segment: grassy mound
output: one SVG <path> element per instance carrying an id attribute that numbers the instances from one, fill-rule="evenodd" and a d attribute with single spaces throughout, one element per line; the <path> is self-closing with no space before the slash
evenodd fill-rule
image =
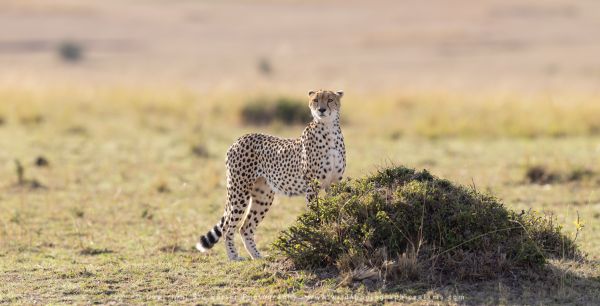
<path id="1" fill-rule="evenodd" d="M 573 240 L 562 234 L 560 226 L 556 226 L 551 219 L 529 211 L 514 212 L 509 210 L 497 199 L 490 195 L 437 178 L 426 171 L 417 171 L 403 167 L 380 170 L 376 175 L 353 181 L 348 180 L 334 186 L 329 194 L 309 205 L 309 210 L 305 213 L 274 242 L 274 249 L 291 260 L 297 269 L 334 268 L 343 273 L 349 272 L 352 278 L 360 280 L 374 277 L 392 279 L 419 279 L 425 277 L 440 279 L 489 279 L 506 273 L 541 268 L 548 258 L 577 256 L 578 251 Z"/>

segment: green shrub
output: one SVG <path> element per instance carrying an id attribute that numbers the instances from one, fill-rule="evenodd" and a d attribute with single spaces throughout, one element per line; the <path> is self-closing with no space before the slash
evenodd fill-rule
<path id="1" fill-rule="evenodd" d="M 506 209 L 498 199 L 475 189 L 456 185 L 447 180 L 437 178 L 426 171 L 417 171 L 403 167 L 397 167 L 382 170 L 372 176 L 356 180 L 346 180 L 333 187 L 329 194 L 310 204 L 308 211 L 299 217 L 295 224 L 283 232 L 273 245 L 275 250 L 291 260 L 296 267 L 301 269 L 326 268 L 335 268 L 340 272 L 356 272 L 363 275 L 366 268 L 378 272 L 370 274 L 388 278 L 395 277 L 405 278 L 426 277 L 438 279 L 443 276 L 453 279 L 488 279 L 510 271 L 542 267 L 549 257 L 574 256 L 578 254 L 574 241 L 563 235 L 550 219 L 530 211 L 515 212 Z"/>
<path id="2" fill-rule="evenodd" d="M 313 119 L 307 104 L 303 101 L 282 97 L 274 99 L 264 98 L 259 98 L 251 101 L 244 106 L 241 111 L 241 116 L 242 120 L 245 124 L 260 125 L 266 125 L 275 122 L 279 122 L 287 125 L 300 124 L 306 124 Z"/>
<path id="3" fill-rule="evenodd" d="M 258 60 L 258 66 L 257 64 L 258 70 L 262 75 L 263 75 L 267 76 L 272 74 L 273 70 L 271 62 L 268 58 L 263 57 Z"/>
<path id="4" fill-rule="evenodd" d="M 527 168 L 525 175 L 526 181 L 533 184 L 549 184 L 558 182 L 560 180 L 560 176 L 558 173 L 550 171 L 544 166 L 540 165 L 534 165 Z"/>
<path id="5" fill-rule="evenodd" d="M 541 165 L 532 165 L 527 168 L 525 174 L 525 182 L 533 184 L 554 184 L 559 183 L 580 182 L 594 178 L 596 174 L 593 170 L 582 167 L 577 167 L 561 171 L 549 169 L 547 166 Z"/>
<path id="6" fill-rule="evenodd" d="M 83 46 L 75 42 L 66 41 L 59 44 L 58 49 L 58 53 L 61 59 L 67 62 L 76 62 L 82 59 L 83 55 Z"/>

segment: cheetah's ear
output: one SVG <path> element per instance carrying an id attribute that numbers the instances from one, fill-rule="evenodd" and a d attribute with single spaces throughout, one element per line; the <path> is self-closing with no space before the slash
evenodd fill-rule
<path id="1" fill-rule="evenodd" d="M 337 92 L 336 90 L 336 94 L 337 94 L 339 98 L 343 97 L 344 93 L 342 90 L 338 90 Z"/>
<path id="2" fill-rule="evenodd" d="M 309 97 L 310 96 L 314 95 L 316 91 L 314 90 L 310 90 L 308 93 Z"/>

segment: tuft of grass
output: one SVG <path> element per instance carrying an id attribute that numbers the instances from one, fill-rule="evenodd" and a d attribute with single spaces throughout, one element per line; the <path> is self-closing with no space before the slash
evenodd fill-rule
<path id="1" fill-rule="evenodd" d="M 21 213 L 18 211 L 14 211 L 12 215 L 9 220 L 10 222 L 16 224 L 20 224 L 23 218 L 22 217 Z"/>
<path id="2" fill-rule="evenodd" d="M 196 144 L 191 147 L 191 151 L 193 155 L 201 158 L 205 158 L 210 157 L 210 155 L 206 145 L 202 144 Z"/>
<path id="3" fill-rule="evenodd" d="M 79 252 L 80 255 L 85 255 L 92 256 L 104 254 L 109 254 L 113 253 L 113 251 L 109 249 L 105 248 L 98 248 L 86 247 Z"/>
<path id="4" fill-rule="evenodd" d="M 18 159 L 14 161 L 15 163 L 15 170 L 17 178 L 17 183 L 16 185 L 20 187 L 27 187 L 31 189 L 43 189 L 47 187 L 45 186 L 36 179 L 27 179 L 25 176 L 25 168 Z"/>
<path id="5" fill-rule="evenodd" d="M 59 274 L 59 277 L 63 279 L 68 279 L 87 278 L 93 277 L 96 275 L 90 271 L 89 271 L 84 267 L 83 269 L 71 270 L 64 272 Z"/>
<path id="6" fill-rule="evenodd" d="M 20 161 L 19 160 L 15 160 L 15 170 L 17 177 L 17 181 L 18 185 L 22 185 L 25 184 L 25 177 L 24 179 L 25 174 L 25 170 Z"/>
<path id="7" fill-rule="evenodd" d="M 80 208 L 72 208 L 71 211 L 74 217 L 75 216 L 77 218 L 83 218 L 85 216 L 85 212 Z"/>
<path id="8" fill-rule="evenodd" d="M 309 109 L 303 101 L 285 97 L 281 97 L 273 99 L 263 97 L 252 100 L 246 104 L 241 111 L 241 119 L 245 124 L 258 125 L 267 125 L 276 122 L 288 125 L 305 124 L 311 121 L 312 119 Z"/>
<path id="9" fill-rule="evenodd" d="M 169 253 L 184 252 L 186 251 L 181 245 L 177 244 L 169 244 L 159 248 L 160 251 L 162 252 Z"/>
<path id="10" fill-rule="evenodd" d="M 48 159 L 43 156 L 38 156 L 35 160 L 34 162 L 35 166 L 40 167 L 47 167 L 49 166 L 49 162 Z"/>
<path id="11" fill-rule="evenodd" d="M 20 123 L 26 126 L 36 126 L 42 124 L 45 120 L 44 116 L 37 114 L 34 114 L 30 115 L 24 116 L 20 118 Z"/>
<path id="12" fill-rule="evenodd" d="M 283 232 L 273 245 L 275 250 L 292 261 L 297 269 L 333 268 L 356 279 L 376 277 L 386 279 L 440 279 L 473 280 L 491 279 L 512 272 L 538 270 L 544 266 L 548 258 L 574 258 L 580 255 L 573 239 L 563 235 L 552 219 L 530 211 L 515 212 L 508 209 L 495 197 L 433 176 L 427 170 L 419 171 L 403 167 L 395 167 L 381 170 L 374 175 L 353 181 L 347 180 L 333 187 L 330 193 L 309 204 L 309 210 L 298 218 L 297 222 Z"/>
<path id="13" fill-rule="evenodd" d="M 160 193 L 169 193 L 171 192 L 171 188 L 169 186 L 166 182 L 159 182 L 156 187 L 156 191 Z"/>
<path id="14" fill-rule="evenodd" d="M 75 126 L 68 127 L 64 132 L 68 134 L 77 135 L 86 135 L 88 134 L 88 130 L 84 127 L 79 125 L 73 125 Z"/>
<path id="15" fill-rule="evenodd" d="M 150 212 L 149 208 L 146 208 L 142 211 L 141 218 L 148 220 L 152 220 L 154 218 L 154 214 Z"/>

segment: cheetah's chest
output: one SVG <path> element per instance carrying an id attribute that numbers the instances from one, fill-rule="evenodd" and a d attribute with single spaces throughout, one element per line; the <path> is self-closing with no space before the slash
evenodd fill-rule
<path id="1" fill-rule="evenodd" d="M 343 140 L 338 135 L 332 134 L 334 135 L 326 135 L 326 146 L 324 150 L 324 161 L 322 170 L 325 177 L 322 181 L 323 186 L 327 187 L 336 182 L 340 179 L 343 173 L 344 169 L 344 163 L 343 150 L 341 146 Z"/>

